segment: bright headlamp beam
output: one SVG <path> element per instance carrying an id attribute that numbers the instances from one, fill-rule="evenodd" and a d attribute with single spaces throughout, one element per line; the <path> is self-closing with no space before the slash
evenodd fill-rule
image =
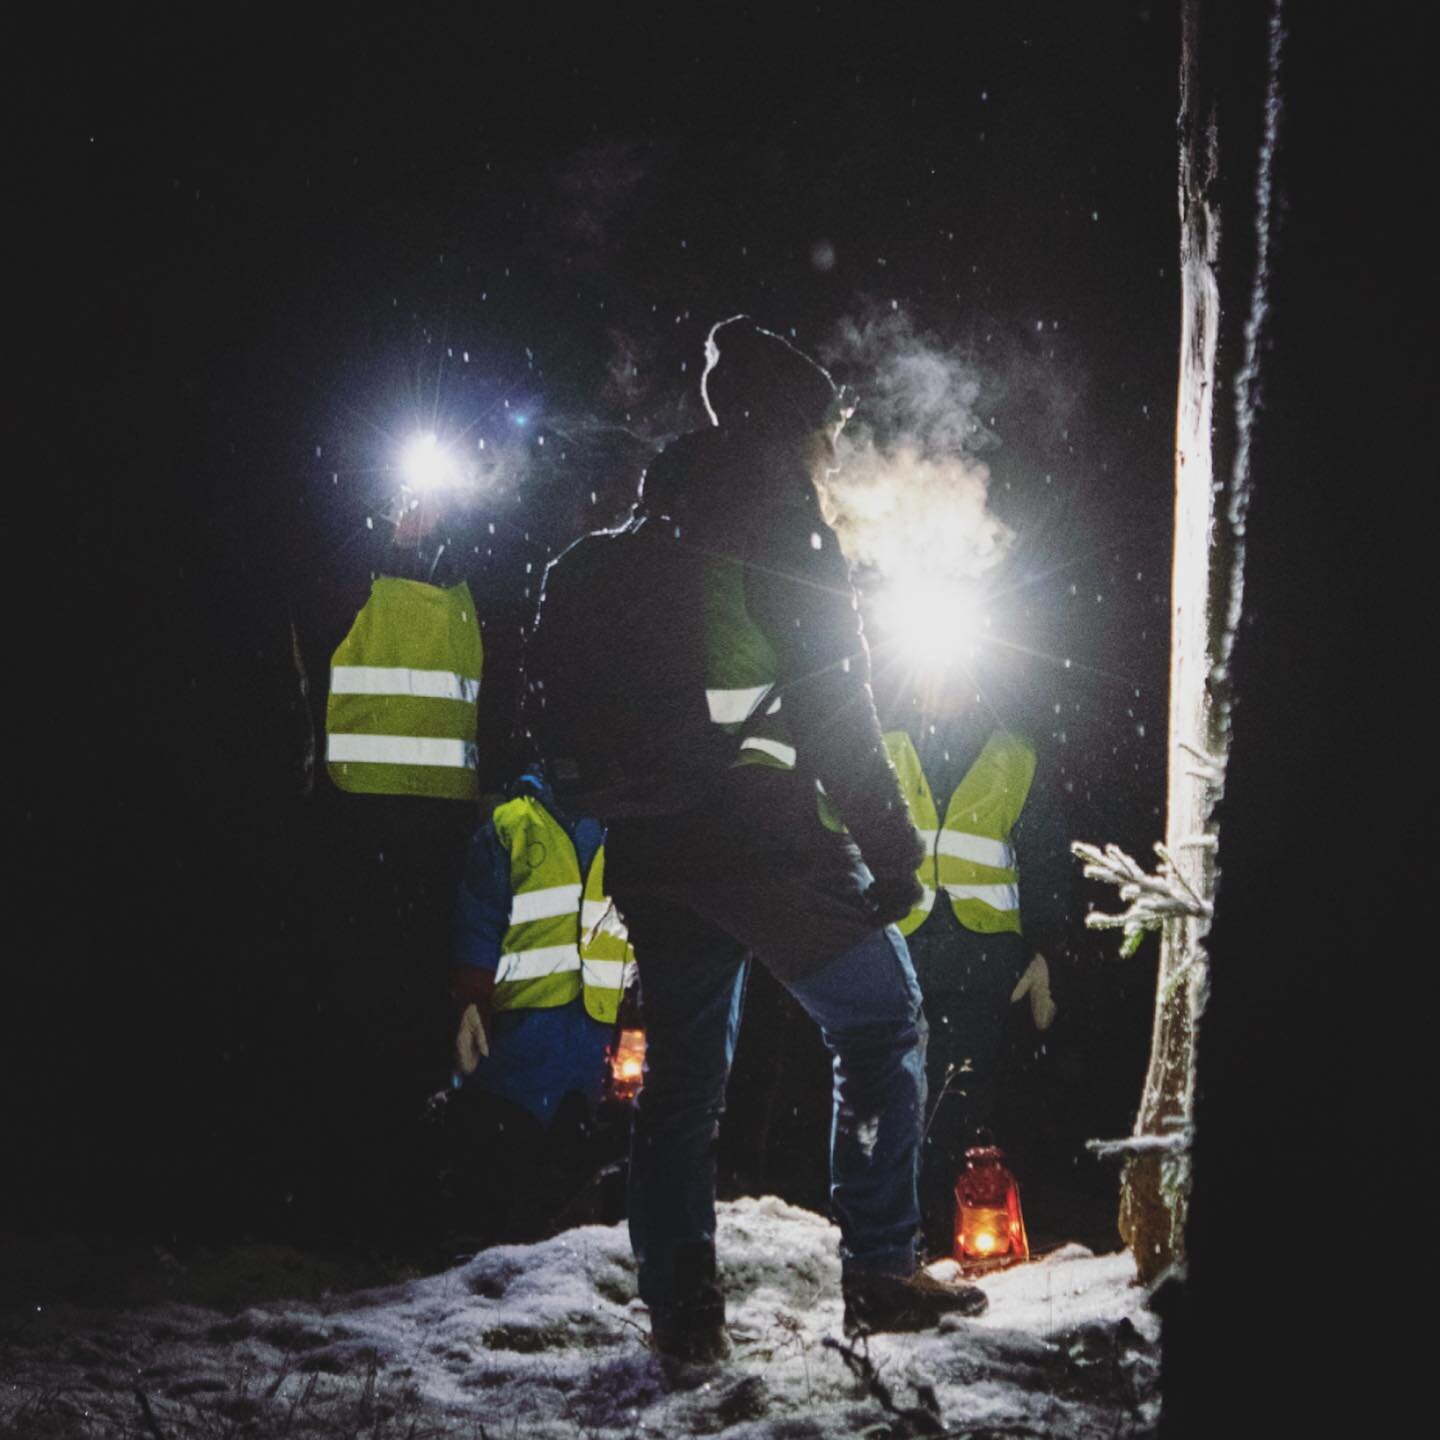
<path id="1" fill-rule="evenodd" d="M 945 668 L 974 654 L 983 637 L 985 622 L 974 587 L 947 580 L 898 578 L 876 599 L 876 617 L 887 642 L 897 647 L 913 665 L 929 670 Z"/>
<path id="2" fill-rule="evenodd" d="M 420 493 L 445 488 L 456 483 L 460 474 L 459 466 L 454 455 L 433 432 L 423 432 L 412 437 L 402 450 L 400 467 L 402 479 L 407 488 Z"/>

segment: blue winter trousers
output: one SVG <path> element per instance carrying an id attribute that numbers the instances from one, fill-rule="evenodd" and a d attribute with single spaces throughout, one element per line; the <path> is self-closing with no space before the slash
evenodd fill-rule
<path id="1" fill-rule="evenodd" d="M 647 1037 L 646 1077 L 636 1107 L 631 1156 L 629 1221 L 642 1298 L 652 1306 L 677 1299 L 676 1256 L 714 1242 L 716 1147 L 727 1082 L 738 1033 L 749 955 L 744 943 L 682 902 L 650 893 L 625 902 L 624 911 L 639 961 Z M 909 1275 L 916 1264 L 918 1224 L 917 1176 L 925 1100 L 925 1028 L 920 993 L 904 940 L 894 927 L 872 930 L 844 953 L 800 976 L 776 975 L 818 1025 L 834 1063 L 830 1156 L 832 1208 L 840 1229 L 843 1272 Z"/>

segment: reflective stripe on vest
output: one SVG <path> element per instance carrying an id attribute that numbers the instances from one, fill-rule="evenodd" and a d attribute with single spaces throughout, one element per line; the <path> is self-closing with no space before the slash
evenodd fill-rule
<path id="1" fill-rule="evenodd" d="M 586 979 L 587 987 L 593 987 L 596 991 L 612 990 L 619 994 L 622 989 L 629 963 L 624 960 L 599 960 L 592 958 L 582 959 L 582 971 Z M 591 1008 L 588 1002 L 588 989 L 587 992 L 587 1011 Z M 606 1018 L 596 1015 L 597 1019 Z"/>
<path id="2" fill-rule="evenodd" d="M 884 737 L 913 821 L 926 843 L 928 853 L 917 873 L 927 896 L 899 925 L 903 934 L 913 933 L 933 909 L 933 888 L 944 888 L 957 919 L 965 928 L 981 933 L 1020 932 L 1019 878 L 1010 835 L 1028 796 L 1035 769 L 1035 753 L 1028 741 L 1007 731 L 992 732 L 979 756 L 950 798 L 942 825 L 912 741 L 905 732 L 890 732 Z"/>
<path id="3" fill-rule="evenodd" d="M 475 703 L 479 692 L 479 681 L 449 671 L 425 670 L 399 666 L 349 665 L 334 665 L 331 671 L 331 694 L 401 695 Z"/>
<path id="4" fill-rule="evenodd" d="M 740 742 L 739 751 L 735 765 L 758 764 L 781 769 L 794 770 L 797 760 L 797 750 L 791 743 L 787 717 L 783 714 L 782 697 L 776 695 L 761 714 L 757 714 L 745 728 L 746 732 Z"/>
<path id="5" fill-rule="evenodd" d="M 935 838 L 938 855 L 969 861 L 992 868 L 1015 869 L 1015 856 L 1012 848 L 1007 842 L 965 832 L 942 829 Z"/>
<path id="6" fill-rule="evenodd" d="M 754 759 L 756 763 L 777 762 L 778 768 L 793 769 L 796 763 L 797 753 L 794 747 L 781 741 L 770 739 L 762 735 L 749 735 L 740 741 L 741 760 Z M 746 757 L 743 752 L 748 751 L 756 752 L 756 757 Z M 757 758 L 762 755 L 769 757 L 769 761 L 761 761 Z"/>
<path id="7" fill-rule="evenodd" d="M 333 734 L 327 737 L 327 762 L 331 764 L 365 764 L 376 765 L 462 768 L 473 772 L 478 764 L 478 750 L 473 742 L 420 737 L 367 734 Z"/>
<path id="8" fill-rule="evenodd" d="M 724 725 L 741 723 L 750 717 L 769 692 L 771 685 L 767 683 L 761 685 L 731 689 L 706 689 L 706 697 L 708 710 L 711 720 L 717 724 Z"/>
<path id="9" fill-rule="evenodd" d="M 501 985 L 540 980 L 547 977 L 562 976 L 578 970 L 578 957 L 574 944 L 535 947 L 519 951 L 508 951 L 502 955 L 496 974 L 497 993 Z M 510 1003 L 496 1008 L 544 1008 L 539 1006 L 521 1007 Z"/>
<path id="10" fill-rule="evenodd" d="M 977 900 L 992 910 L 1014 912 L 1018 922 L 1019 899 L 1018 884 L 975 885 L 951 883 L 944 888 L 952 901 Z M 996 929 L 1013 928 L 1005 926 L 995 926 Z M 1013 927 L 1018 931 L 1018 923 Z"/>
<path id="11" fill-rule="evenodd" d="M 328 770 L 336 786 L 349 792 L 471 799 L 477 795 L 476 711 L 483 661 L 481 636 L 470 591 L 464 582 L 445 588 L 391 576 L 374 580 L 370 596 L 333 656 L 326 716 Z"/>
<path id="12" fill-rule="evenodd" d="M 510 920 L 512 925 L 530 921 L 555 918 L 572 914 L 580 903 L 581 887 L 579 883 L 567 884 L 549 886 L 512 895 Z"/>

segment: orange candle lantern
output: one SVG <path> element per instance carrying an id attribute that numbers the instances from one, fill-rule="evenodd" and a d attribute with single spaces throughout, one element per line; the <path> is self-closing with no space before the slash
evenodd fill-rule
<path id="1" fill-rule="evenodd" d="M 966 1167 L 958 1179 L 955 1190 L 954 1257 L 964 1271 L 972 1272 L 1011 1265 L 1029 1259 L 1029 1246 L 1022 1214 L 1018 1182 L 1004 1162 L 1003 1152 L 996 1146 L 979 1146 L 966 1151 Z"/>
<path id="2" fill-rule="evenodd" d="M 624 1101 L 632 1100 L 640 1090 L 643 1078 L 645 1051 L 645 1034 L 643 1028 L 621 1028 L 610 1054 L 610 1093 L 613 1098 Z"/>

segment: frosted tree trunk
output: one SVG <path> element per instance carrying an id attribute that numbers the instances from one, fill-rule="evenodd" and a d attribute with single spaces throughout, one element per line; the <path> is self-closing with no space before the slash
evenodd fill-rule
<path id="1" fill-rule="evenodd" d="M 1209 983 L 1206 943 L 1218 876 L 1215 810 L 1223 785 L 1231 725 L 1230 656 L 1240 615 L 1249 475 L 1249 432 L 1258 398 L 1260 336 L 1265 314 L 1280 25 L 1278 2 L 1271 13 L 1269 66 L 1262 42 L 1236 62 L 1231 30 L 1222 45 L 1203 0 L 1186 0 L 1182 32 L 1179 177 L 1182 314 L 1177 416 L 1166 850 L 1180 888 L 1198 899 L 1197 913 L 1169 914 L 1163 923 L 1151 1055 L 1135 1128 L 1137 1138 L 1122 1177 L 1120 1228 L 1147 1283 L 1183 1259 L 1195 1100 L 1196 1043 Z M 1221 137 L 1216 115 L 1234 105 L 1259 127 L 1257 149 L 1226 145 L 1228 176 L 1220 176 Z M 1226 195 L 1226 275 L 1221 270 L 1221 194 Z M 1217 389 L 1228 401 L 1217 413 Z"/>

